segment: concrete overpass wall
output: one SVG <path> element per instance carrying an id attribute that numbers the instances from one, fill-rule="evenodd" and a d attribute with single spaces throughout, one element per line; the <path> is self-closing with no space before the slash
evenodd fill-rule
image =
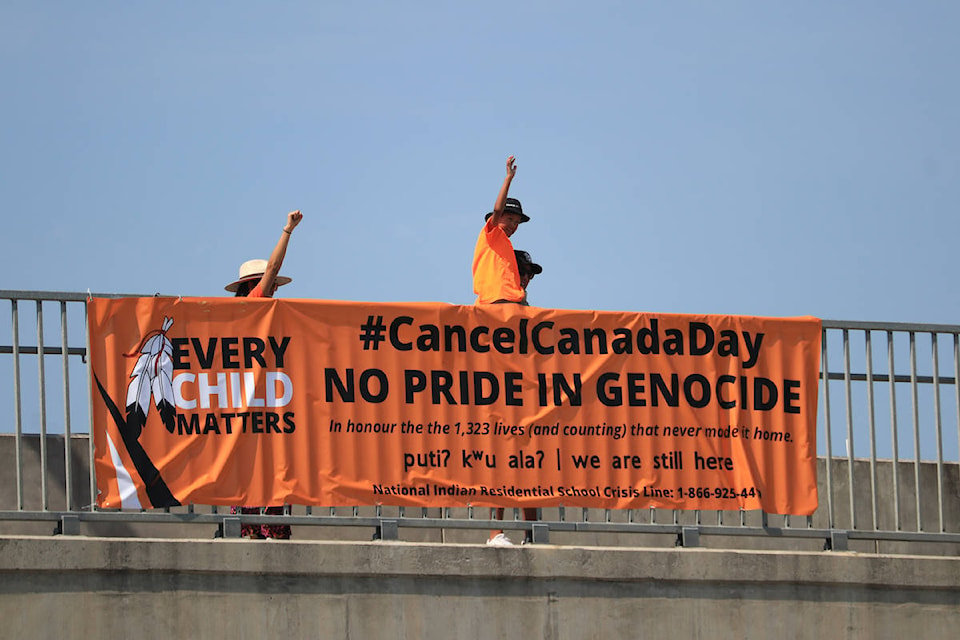
<path id="1" fill-rule="evenodd" d="M 551 533 L 551 545 L 498 549 L 484 546 L 484 530 L 401 529 L 401 542 L 370 542 L 370 528 L 297 526 L 290 542 L 213 539 L 210 524 L 83 523 L 80 536 L 51 536 L 52 522 L 0 521 L 0 637 L 191 637 L 258 638 L 267 637 L 500 638 L 504 637 L 605 638 L 956 638 L 960 623 L 960 554 L 955 543 L 851 541 L 850 552 L 822 551 L 822 540 L 775 537 L 704 536 L 701 548 L 675 548 L 672 535 L 577 532 Z M 46 442 L 48 510 L 66 508 L 63 437 L 50 437 Z M 39 437 L 25 437 L 22 452 L 24 509 L 42 509 Z M 18 509 L 13 436 L 0 436 L 0 512 Z M 77 507 L 88 504 L 87 438 L 77 435 L 70 443 L 73 500 Z M 921 519 L 927 531 L 939 527 L 937 468 L 933 463 L 921 465 Z M 857 527 L 872 527 L 870 464 L 859 460 L 853 468 Z M 939 474 L 947 532 L 960 529 L 957 465 L 945 465 Z M 846 461 L 834 461 L 833 511 L 837 527 L 852 527 Z M 901 522 L 908 531 L 916 527 L 914 465 L 900 463 Z M 884 462 L 877 467 L 880 528 L 896 528 L 892 510 L 892 463 Z M 827 526 L 826 460 L 820 460 L 821 504 L 813 526 Z M 555 510 L 545 510 L 544 519 L 558 518 Z M 587 516 L 597 521 L 605 516 L 598 511 Z"/>
<path id="2" fill-rule="evenodd" d="M 960 625 L 960 559 L 846 553 L 550 546 L 502 548 L 456 544 L 302 541 L 265 543 L 243 540 L 146 539 L 0 536 L 0 637 L 99 638 L 361 638 L 422 639 L 531 637 L 553 639 L 612 638 L 695 638 L 699 639 L 838 638 L 873 640 L 892 638 L 955 639 Z"/>

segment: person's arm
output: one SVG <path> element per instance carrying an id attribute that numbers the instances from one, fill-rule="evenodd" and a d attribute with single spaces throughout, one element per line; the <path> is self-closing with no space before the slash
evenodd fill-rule
<path id="1" fill-rule="evenodd" d="M 510 186 L 517 169 L 514 156 L 509 156 L 506 162 L 506 176 L 495 203 L 493 213 L 491 217 L 490 224 L 495 225 L 499 223 L 499 218 L 503 213 Z"/>
<path id="2" fill-rule="evenodd" d="M 261 290 L 268 295 L 282 266 L 290 237 L 294 228 L 299 224 L 302 219 L 302 213 L 298 210 L 287 213 L 287 220 L 280 237 L 270 256 L 264 273 L 259 283 Z"/>

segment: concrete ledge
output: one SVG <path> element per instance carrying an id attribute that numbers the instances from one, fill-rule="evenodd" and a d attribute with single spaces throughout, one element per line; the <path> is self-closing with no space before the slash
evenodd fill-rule
<path id="1" fill-rule="evenodd" d="M 375 638 L 433 640 L 530 637 L 560 640 L 591 638 L 704 638 L 723 640 L 844 638 L 858 640 L 913 638 L 955 640 L 960 623 L 960 559 L 847 553 L 562 546 L 495 548 L 474 544 L 384 543 L 63 537 L 0 537 L 0 637 L 49 637 L 83 640 L 93 637 L 218 638 Z"/>
<path id="2" fill-rule="evenodd" d="M 477 545 L 388 542 L 366 543 L 321 541 L 290 541 L 133 539 L 66 537 L 0 537 L 0 572 L 27 570 L 37 572 L 152 572 L 319 576 L 444 578 L 455 577 L 629 582 L 644 581 L 852 586 L 889 589 L 940 589 L 960 591 L 960 558 L 936 558 L 920 556 L 889 556 L 834 552 L 740 551 L 732 550 L 546 546 L 498 548 Z"/>

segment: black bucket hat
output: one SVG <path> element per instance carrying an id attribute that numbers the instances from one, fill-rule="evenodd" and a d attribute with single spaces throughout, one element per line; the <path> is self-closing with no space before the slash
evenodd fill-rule
<path id="1" fill-rule="evenodd" d="M 520 201 L 514 198 L 507 198 L 504 207 L 504 213 L 514 213 L 519 215 L 521 219 L 520 224 L 530 220 L 530 217 L 523 213 Z M 493 211 L 485 215 L 485 220 L 487 220 L 493 215 Z"/>
<path id="2" fill-rule="evenodd" d="M 521 270 L 525 265 L 534 275 L 538 275 L 543 272 L 543 268 L 539 265 L 533 262 L 529 253 L 521 250 L 515 250 L 515 254 L 518 266 Z"/>

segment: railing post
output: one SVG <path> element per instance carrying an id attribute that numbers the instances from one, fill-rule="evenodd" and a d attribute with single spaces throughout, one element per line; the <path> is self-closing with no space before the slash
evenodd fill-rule
<path id="1" fill-rule="evenodd" d="M 68 535 L 73 536 L 80 535 L 80 520 L 78 515 L 72 514 L 62 514 L 54 531 L 54 535 Z"/>
<path id="2" fill-rule="evenodd" d="M 545 523 L 536 523 L 532 525 L 531 540 L 533 544 L 549 544 L 549 525 Z"/>
<path id="3" fill-rule="evenodd" d="M 61 321 L 61 347 L 63 404 L 64 416 L 64 474 L 65 504 L 68 511 L 73 511 L 73 497 L 72 493 L 73 475 L 71 449 L 71 438 L 72 432 L 71 421 L 69 366 L 69 353 L 67 315 L 67 302 L 61 299 L 60 303 Z"/>
<path id="4" fill-rule="evenodd" d="M 700 532 L 698 527 L 688 527 L 686 526 L 682 528 L 677 540 L 677 545 L 686 548 L 694 548 L 699 547 Z"/>
<path id="5" fill-rule="evenodd" d="M 831 530 L 830 535 L 825 544 L 825 550 L 832 551 L 848 551 L 848 532 L 844 530 Z"/>
<path id="6" fill-rule="evenodd" d="M 227 538 L 240 538 L 242 530 L 240 517 L 235 516 L 227 516 L 222 519 L 220 526 L 220 537 Z"/>
<path id="7" fill-rule="evenodd" d="M 24 511 L 24 476 L 22 444 L 22 416 L 20 378 L 19 316 L 17 302 L 14 298 L 11 302 L 12 314 L 11 318 L 12 330 L 13 382 L 14 408 L 16 485 L 17 497 L 17 510 Z"/>
<path id="8" fill-rule="evenodd" d="M 49 507 L 48 488 L 48 482 L 47 478 L 49 469 L 48 463 L 47 438 L 46 399 L 43 312 L 43 301 L 39 299 L 36 302 L 37 346 L 38 380 L 39 410 L 39 444 L 41 475 L 40 481 L 41 493 L 41 506 L 45 512 Z"/>
<path id="9" fill-rule="evenodd" d="M 399 540 L 399 530 L 398 521 L 394 519 L 381 519 L 377 531 L 379 534 L 379 539 L 387 541 L 395 541 Z"/>

